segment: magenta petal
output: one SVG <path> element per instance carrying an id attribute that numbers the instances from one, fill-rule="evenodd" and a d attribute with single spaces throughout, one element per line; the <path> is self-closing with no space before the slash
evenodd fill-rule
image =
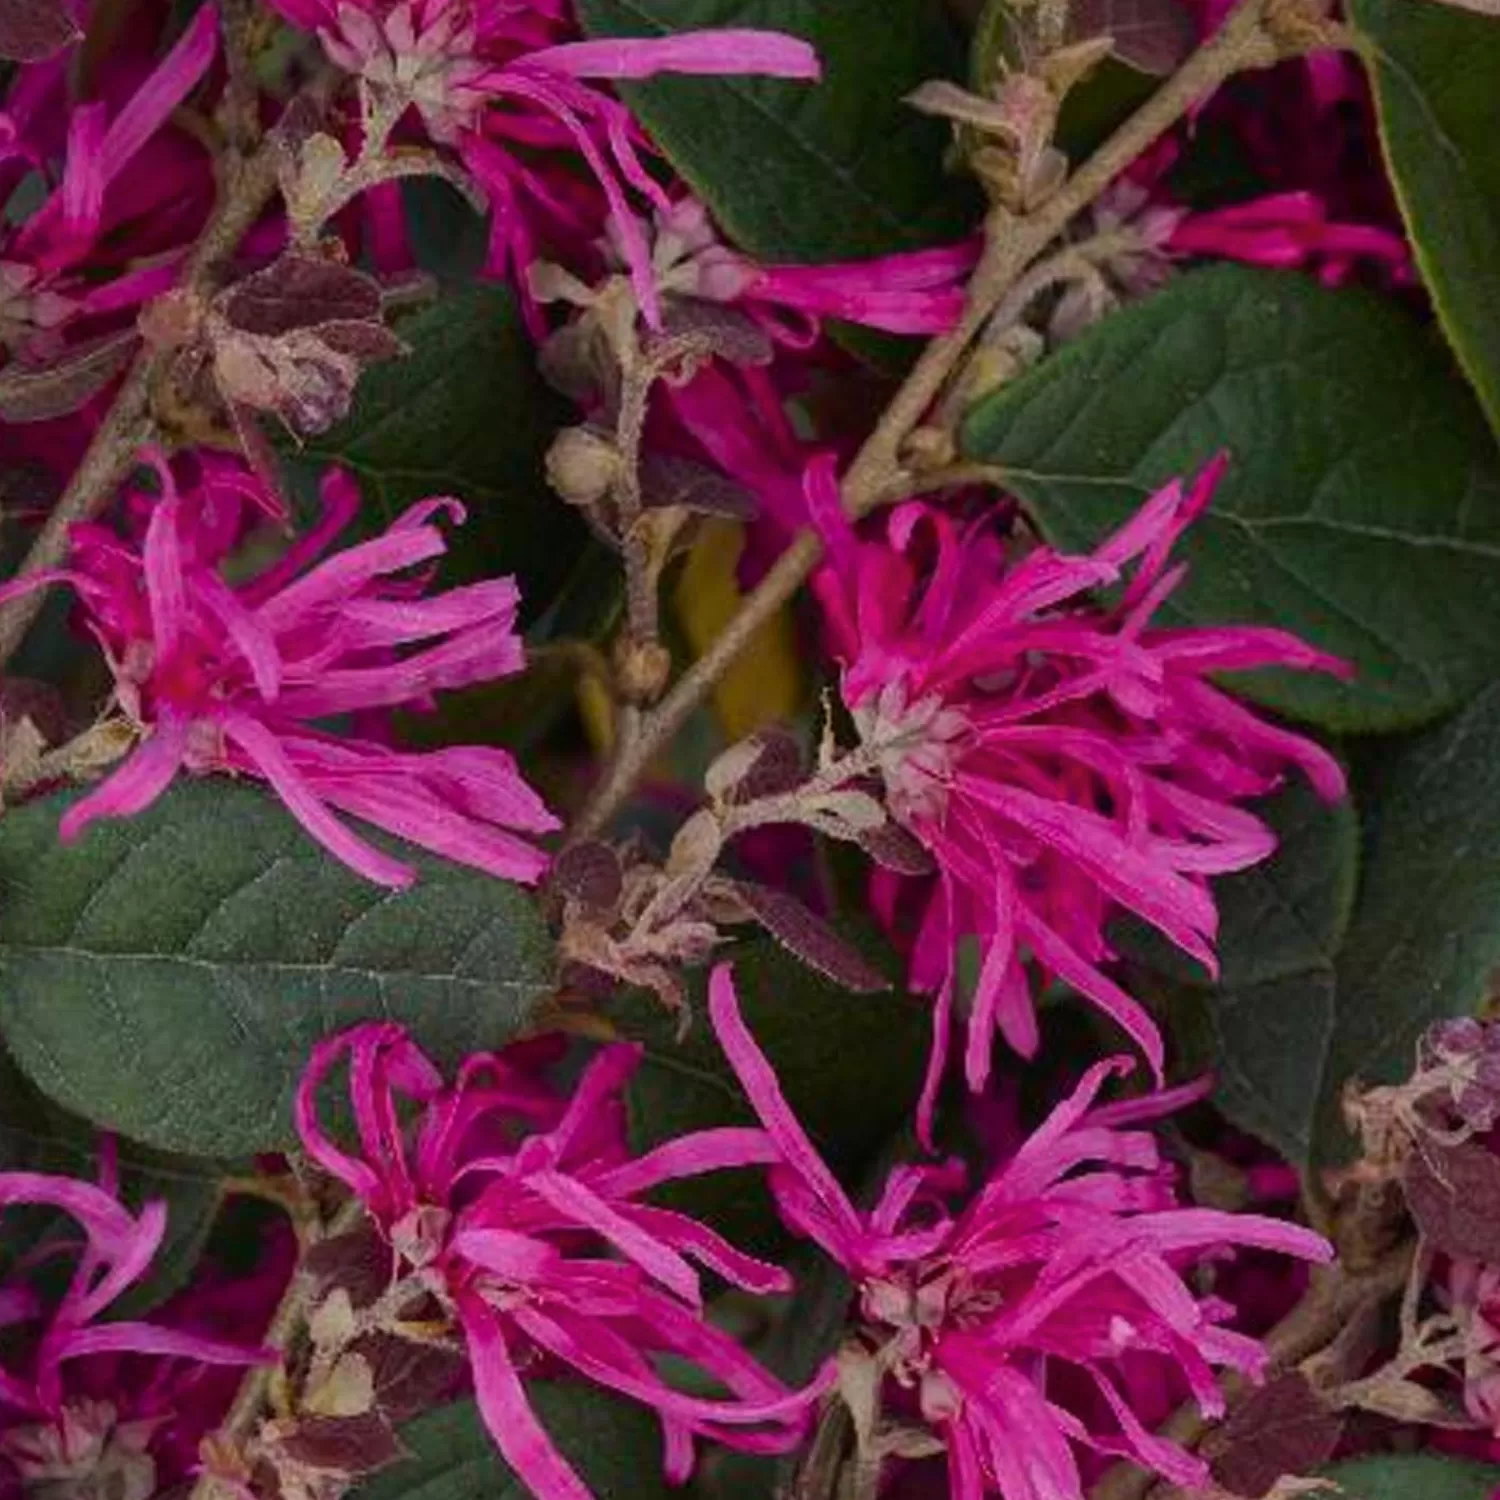
<path id="1" fill-rule="evenodd" d="M 65 843 L 74 839 L 94 820 L 101 817 L 131 817 L 149 807 L 170 785 L 181 765 L 187 746 L 188 726 L 176 718 L 162 718 L 145 742 L 108 778 L 92 792 L 70 806 L 60 819 L 60 836 Z"/>
<path id="2" fill-rule="evenodd" d="M 112 181 L 204 77 L 217 52 L 219 27 L 217 8 L 207 3 L 195 12 L 179 40 L 112 122 L 101 147 L 101 169 L 107 182 Z"/>
<path id="3" fill-rule="evenodd" d="M 739 1012 L 731 965 L 721 962 L 712 971 L 709 990 L 710 1017 L 716 1036 L 750 1101 L 785 1160 L 821 1202 L 838 1243 L 837 1253 L 852 1256 L 863 1234 L 860 1219 L 843 1190 L 806 1135 L 785 1098 L 774 1071 L 747 1029 Z"/>
<path id="4" fill-rule="evenodd" d="M 57 1341 L 50 1349 L 58 1359 L 73 1359 L 95 1354 L 143 1354 L 182 1358 L 213 1365 L 241 1365 L 276 1363 L 280 1352 L 270 1348 L 250 1348 L 177 1329 L 136 1322 L 117 1322 L 78 1330 Z"/>
<path id="5" fill-rule="evenodd" d="M 526 60 L 573 76 L 618 79 L 645 79 L 664 72 L 705 75 L 760 75 L 814 81 L 821 77 L 821 67 L 815 51 L 808 43 L 778 32 L 745 28 L 727 28 L 682 33 L 671 37 L 589 41 L 564 44 L 534 52 Z"/>
<path id="6" fill-rule="evenodd" d="M 586 1486 L 559 1452 L 532 1410 L 515 1369 L 498 1316 L 476 1295 L 469 1292 L 459 1302 L 459 1315 L 467 1339 L 477 1403 L 485 1425 L 503 1458 L 539 1500 L 594 1500 Z"/>
<path id="7" fill-rule="evenodd" d="M 416 878 L 412 867 L 379 851 L 352 832 L 335 818 L 302 774 L 293 765 L 275 737 L 265 726 L 242 715 L 225 722 L 225 734 L 243 749 L 250 760 L 308 833 L 334 856 L 366 878 L 388 887 L 405 888 Z"/>

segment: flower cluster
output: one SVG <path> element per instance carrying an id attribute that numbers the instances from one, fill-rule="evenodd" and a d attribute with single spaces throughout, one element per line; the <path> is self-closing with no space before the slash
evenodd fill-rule
<path id="1" fill-rule="evenodd" d="M 354 482 L 335 469 L 323 480 L 323 520 L 267 569 L 233 587 L 223 579 L 210 472 L 184 496 L 164 456 L 146 454 L 161 487 L 138 544 L 96 525 L 76 530 L 68 570 L 0 588 L 0 598 L 60 580 L 74 586 L 114 674 L 116 699 L 142 742 L 118 770 L 63 815 L 63 837 L 74 837 L 97 817 L 135 815 L 157 799 L 179 772 L 246 774 L 265 780 L 317 842 L 367 878 L 396 887 L 411 882 L 414 871 L 339 821 L 334 807 L 434 851 L 506 879 L 535 882 L 546 865 L 542 854 L 517 834 L 552 830 L 557 823 L 502 749 L 478 746 L 415 754 L 398 750 L 382 736 L 329 735 L 318 722 L 423 702 L 437 691 L 495 679 L 520 669 L 523 651 L 513 629 L 519 594 L 512 580 L 499 578 L 423 598 L 432 565 L 446 550 L 438 518 L 462 523 L 465 508 L 455 499 L 432 499 L 411 507 L 380 536 L 322 557 L 360 509 Z"/>
<path id="2" fill-rule="evenodd" d="M 0 1280 L 0 1325 L 7 1353 L 0 1357 L 0 1493 L 9 1499 L 48 1488 L 79 1494 L 116 1494 L 138 1500 L 163 1492 L 186 1473 L 199 1440 L 217 1425 L 239 1382 L 211 1379 L 215 1369 L 237 1370 L 274 1359 L 274 1351 L 214 1335 L 219 1316 L 207 1283 L 156 1322 L 106 1317 L 110 1309 L 146 1276 L 162 1245 L 168 1216 L 165 1203 L 156 1200 L 134 1214 L 120 1200 L 113 1143 L 105 1143 L 99 1184 L 36 1172 L 0 1172 L 0 1217 L 22 1211 L 62 1215 L 68 1227 L 37 1255 L 20 1257 Z M 263 1324 L 271 1310 L 253 1288 L 237 1288 L 230 1300 L 238 1327 Z"/>
<path id="3" fill-rule="evenodd" d="M 983 955 L 969 1007 L 965 1070 L 972 1089 L 986 1086 L 995 1031 L 1026 1057 L 1038 1046 L 1032 968 L 1065 982 L 1117 1022 L 1161 1074 L 1165 1052 L 1156 1024 L 1102 967 L 1113 954 L 1109 924 L 1122 911 L 1142 918 L 1212 973 L 1217 914 L 1207 877 L 1253 866 L 1270 855 L 1276 840 L 1265 822 L 1239 804 L 1278 788 L 1288 768 L 1301 770 L 1325 799 L 1343 795 L 1344 773 L 1328 751 L 1257 716 L 1211 681 L 1210 674 L 1274 666 L 1344 672 L 1344 665 L 1282 631 L 1261 627 L 1153 627 L 1152 618 L 1184 578 L 1184 565 L 1169 566 L 1171 547 L 1208 505 L 1224 461 L 1213 462 L 1190 486 L 1170 483 L 1090 555 L 1071 557 L 1043 544 L 1026 551 L 917 503 L 893 511 L 879 540 L 860 541 L 841 512 L 832 463 L 819 459 L 807 472 L 807 500 L 830 545 L 831 561 L 818 583 L 836 654 L 843 663 L 842 692 L 895 817 L 934 854 L 940 874 L 911 957 L 912 981 L 937 995 L 934 1050 L 925 1104 L 929 1120 L 946 1057 L 955 1004 L 955 950 L 960 935 L 977 934 Z"/>
<path id="4" fill-rule="evenodd" d="M 1043 539 L 1003 469 L 969 448 L 974 406 L 1115 311 L 1218 259 L 1318 280 L 1307 299 L 1424 315 L 1409 238 L 1376 151 L 1369 84 L 1322 4 L 1162 0 L 1114 39 L 1087 6 L 986 7 L 971 86 L 857 58 L 855 5 L 808 7 L 808 38 L 733 23 L 777 7 L 698 6 L 724 26 L 672 31 L 672 8 L 541 0 L 20 0 L 0 7 L 0 489 L 14 572 L 0 583 L 0 1091 L 0 1253 L 0 1500 L 341 1500 L 408 1451 L 407 1423 L 442 1406 L 479 1422 L 513 1481 L 543 1500 L 590 1500 L 589 1465 L 545 1419 L 544 1387 L 598 1386 L 656 1421 L 668 1483 L 804 1497 L 1078 1500 L 1117 1461 L 1187 1492 L 1225 1483 L 1204 1455 L 1159 1431 L 1184 1400 L 1211 1422 L 1278 1368 L 1270 1329 L 1335 1252 L 1290 1216 L 1304 1193 L 1340 1245 L 1371 1231 L 1360 1285 L 1406 1287 L 1395 1358 L 1378 1364 L 1360 1315 L 1298 1374 L 1312 1401 L 1457 1430 L 1500 1459 L 1500 1026 L 1455 1019 L 1426 1034 L 1410 1081 L 1345 1090 L 1366 1155 L 1320 1184 L 1213 1111 L 1214 1079 L 1167 1085 L 1188 1063 L 1131 973 L 1163 941 L 1217 979 L 1222 879 L 1274 858 L 1278 838 L 1260 802 L 1299 777 L 1329 804 L 1347 792 L 1339 758 L 1233 692 L 1259 672 L 1352 675 L 1352 666 L 1286 629 L 1202 616 L 1181 552 L 1212 545 L 1210 506 L 1231 456 L 1169 448 L 1180 474 L 1072 551 Z M 311 842 L 223 899 L 220 947 L 135 930 L 154 841 L 128 828 L 119 867 L 100 870 L 98 820 L 169 819 L 185 777 L 279 802 Z M 742 1015 L 725 945 L 752 926 L 831 985 L 933 1034 L 902 1082 L 843 1143 L 805 1105 L 806 1072 L 867 1076 L 815 999 L 777 993 L 779 1031 Z M 97 1102 L 74 1066 L 96 1026 L 124 1076 L 158 1023 L 150 983 L 111 984 L 118 960 L 221 1012 L 236 1045 L 182 1050 L 249 1108 L 233 1130 L 136 1098 L 167 1081 L 126 1079 Z M 1089 162 L 1070 160 L 1071 101 L 1112 52 L 1128 63 L 1253 23 L 1244 57 L 1288 59 L 1241 77 L 1211 46 Z M 741 141 L 745 200 L 661 119 L 718 88 L 786 139 Z M 193 1244 L 161 1200 L 137 1205 L 144 1166 L 216 1181 L 262 1227 Z M 1361 497 L 1329 526 L 1379 548 L 1477 536 L 1473 507 L 1416 531 L 1391 496 Z M 96 1181 L 29 1169 L 65 1112 L 21 1083 L 31 1072 L 106 1135 Z M 826 260 L 794 232 L 820 179 L 777 164 L 783 150 L 841 186 L 826 213 L 869 210 Z M 1130 1057 L 1092 1039 L 1050 1057 L 1041 1007 L 1070 994 L 1122 1032 Z M 767 1328 L 804 1321 L 809 1266 L 831 1284 L 831 1329 L 793 1374 Z M 298 883 L 332 877 L 318 899 L 320 1010 L 292 1013 L 287 968 L 311 967 Z M 1450 673 L 1378 634 L 1447 710 L 1488 659 L 1477 646 Z M 697 1179 L 732 1172 L 765 1222 L 752 1255 Z M 684 1053 L 648 1060 L 632 988 L 665 1001 Z M 929 130 L 934 207 L 901 196 Z M 41 880 L 10 851 L 16 825 L 50 841 Z M 459 194 L 456 250 L 417 177 Z M 738 713 L 695 711 L 739 671 Z M 69 906 L 39 942 L 16 914 Z M 1212 147 L 1242 160 L 1240 174 L 1200 170 Z M 1458 1013 L 1446 974 L 1423 1015 Z M 868 0 L 870 28 L 918 29 Z M 877 945 L 906 959 L 907 1003 Z M 467 870 L 411 891 L 437 860 Z M 652 1066 L 684 1087 L 661 1109 Z M 1461 933 L 1463 984 L 1483 965 Z M 611 10 L 654 34 L 614 36 Z M 182 1166 L 183 1143 L 227 1159 Z"/>
<path id="5" fill-rule="evenodd" d="M 760 1129 L 724 1128 L 681 1137 L 640 1156 L 627 1147 L 624 1089 L 643 1058 L 640 1047 L 622 1044 L 603 1049 L 565 1100 L 502 1054 L 470 1056 L 451 1086 L 398 1026 L 372 1023 L 318 1047 L 298 1092 L 296 1118 L 308 1156 L 359 1196 L 396 1260 L 384 1302 L 395 1314 L 430 1295 L 463 1337 L 481 1414 L 501 1454 L 542 1500 L 571 1500 L 588 1492 L 528 1406 L 521 1374 L 542 1355 L 655 1410 L 663 1425 L 667 1477 L 681 1483 L 692 1471 L 697 1437 L 756 1452 L 787 1452 L 800 1442 L 817 1388 L 793 1392 L 757 1365 L 735 1340 L 705 1319 L 701 1270 L 758 1295 L 790 1290 L 787 1273 L 736 1250 L 703 1222 L 644 1200 L 654 1188 L 719 1169 L 763 1165 L 776 1157 L 772 1139 Z M 345 1055 L 361 1154 L 353 1157 L 335 1144 L 318 1118 L 318 1089 Z M 729 1395 L 712 1399 L 686 1394 L 665 1379 L 652 1360 L 662 1355 L 686 1361 L 722 1385 Z M 402 1124 L 403 1100 L 421 1110 L 414 1130 Z"/>

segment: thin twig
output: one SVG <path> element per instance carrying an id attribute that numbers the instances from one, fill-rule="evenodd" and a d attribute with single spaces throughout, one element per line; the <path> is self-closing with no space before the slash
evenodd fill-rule
<path id="1" fill-rule="evenodd" d="M 259 141 L 259 94 L 254 65 L 254 40 L 260 14 L 255 0 L 221 0 L 220 12 L 226 80 L 218 115 L 219 122 L 233 149 L 247 155 Z"/>
<path id="2" fill-rule="evenodd" d="M 858 519 L 898 489 L 900 447 L 934 402 L 970 344 L 977 337 L 1014 283 L 1067 225 L 1159 137 L 1235 72 L 1274 63 L 1281 51 L 1263 24 L 1268 0 L 1243 0 L 1222 27 L 1044 203 L 1022 218 L 997 207 L 989 217 L 986 252 L 970 284 L 966 308 L 957 326 L 929 344 L 845 474 L 843 495 L 846 512 Z M 821 557 L 821 542 L 812 532 L 800 533 L 745 601 L 729 626 L 683 675 L 644 721 L 631 747 L 621 747 L 572 829 L 574 839 L 596 835 L 613 817 L 640 776 L 689 717 L 764 622 L 795 594 Z"/>
<path id="3" fill-rule="evenodd" d="M 282 1363 L 255 1365 L 248 1370 L 224 1418 L 214 1434 L 214 1441 L 226 1452 L 236 1452 L 253 1435 L 265 1409 L 271 1385 Z M 316 1286 L 299 1261 L 261 1342 L 284 1357 L 291 1349 L 307 1320 Z M 358 1198 L 346 1200 L 328 1223 L 302 1227 L 299 1237 L 303 1256 L 310 1246 L 355 1230 L 364 1216 L 364 1206 Z M 220 1491 L 217 1478 L 211 1469 L 200 1475 L 187 1500 L 217 1500 Z"/>

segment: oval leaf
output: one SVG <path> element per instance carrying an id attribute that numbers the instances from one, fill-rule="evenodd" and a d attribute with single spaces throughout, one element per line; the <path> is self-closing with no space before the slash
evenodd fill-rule
<path id="1" fill-rule="evenodd" d="M 946 126 L 910 110 L 900 101 L 926 79 L 960 75 L 963 56 L 930 0 L 882 0 L 876 25 L 864 4 L 771 0 L 580 0 L 577 10 L 587 32 L 598 37 L 657 36 L 703 27 L 758 27 L 784 31 L 807 40 L 819 54 L 825 75 L 818 85 L 746 77 L 660 78 L 620 86 L 633 112 L 739 247 L 766 261 L 819 262 L 887 254 L 962 236 L 975 219 L 971 189 L 939 168 L 949 137 Z"/>
<path id="2" fill-rule="evenodd" d="M 574 1383 L 529 1381 L 526 1395 L 553 1441 L 582 1476 L 596 1500 L 665 1500 L 680 1493 L 663 1479 L 659 1426 L 649 1411 L 592 1386 Z M 532 1500 L 532 1491 L 501 1459 L 472 1401 L 463 1401 L 420 1416 L 400 1429 L 399 1437 L 411 1454 L 360 1486 L 361 1500 Z"/>
<path id="3" fill-rule="evenodd" d="M 1278 625 L 1354 662 L 1358 676 L 1348 685 L 1311 672 L 1236 674 L 1234 686 L 1263 702 L 1334 730 L 1382 730 L 1418 723 L 1456 705 L 1500 670 L 1500 461 L 1479 413 L 1430 339 L 1395 307 L 1359 290 L 1330 291 L 1301 276 L 1224 266 L 1183 276 L 1160 293 L 1115 315 L 974 410 L 962 437 L 968 455 L 1006 468 L 1008 486 L 1027 502 L 1049 539 L 1066 550 L 1088 550 L 1121 524 L 1154 488 L 1228 450 L 1233 459 L 1211 507 L 1176 549 L 1191 571 L 1159 617 L 1166 624 L 1254 622 Z"/>
<path id="4" fill-rule="evenodd" d="M 1227 943 L 1222 983 L 1195 991 L 1183 1006 L 1188 1048 L 1220 1072 L 1216 1100 L 1241 1125 L 1266 1139 L 1294 1161 L 1319 1165 L 1348 1159 L 1354 1143 L 1343 1123 L 1339 1098 L 1346 1080 L 1388 1084 L 1411 1074 L 1418 1037 L 1436 1020 L 1473 1013 L 1500 958 L 1500 689 L 1491 686 L 1457 717 L 1417 737 L 1377 743 L 1363 755 L 1359 802 L 1366 826 L 1356 883 L 1349 831 L 1307 835 L 1260 869 L 1220 884 Z"/>
<path id="5" fill-rule="evenodd" d="M 545 389 L 536 370 L 534 352 L 510 295 L 503 287 L 479 285 L 454 293 L 394 325 L 409 354 L 400 361 L 373 367 L 361 375 L 349 417 L 287 456 L 286 464 L 294 489 L 310 498 L 326 463 L 340 463 L 358 478 L 364 500 L 358 523 L 368 535 L 383 529 L 412 502 L 433 495 L 456 495 L 468 508 L 467 524 L 451 533 L 448 569 L 455 580 L 515 574 L 522 588 L 522 619 L 532 621 L 552 603 L 586 545 L 587 525 L 573 509 L 558 502 L 545 485 L 543 459 L 556 429 L 566 421 L 565 408 Z"/>
<path id="6" fill-rule="evenodd" d="M 1450 1256 L 1473 1258 L 1491 1264 L 1500 1264 L 1500 1161 L 1486 1147 L 1472 1142 L 1453 1146 L 1424 1141 L 1408 1161 L 1404 1182 L 1407 1203 L 1420 1229 L 1435 1248 Z"/>
<path id="7" fill-rule="evenodd" d="M 1428 0 L 1351 0 L 1349 16 L 1372 44 L 1372 76 L 1385 157 L 1424 281 L 1431 291 L 1442 325 L 1499 436 L 1500 432 L 1500 130 L 1497 126 L 1497 81 L 1500 76 L 1500 9 L 1484 0 L 1460 0 L 1472 10 L 1488 10 L 1488 16 L 1471 14 Z"/>
<path id="8" fill-rule="evenodd" d="M 1346 1500 L 1489 1500 L 1500 1483 L 1500 1467 L 1424 1454 L 1370 1456 L 1341 1463 L 1327 1473 L 1340 1487 Z"/>
<path id="9" fill-rule="evenodd" d="M 57 820 L 65 798 L 48 798 L 4 815 L 0 826 L 0 1032 L 22 1069 L 53 1099 L 96 1123 L 159 1147 L 209 1156 L 277 1149 L 293 1142 L 289 1101 L 314 1043 L 364 1019 L 397 1019 L 442 1061 L 505 1042 L 548 987 L 551 953 L 545 927 L 528 897 L 515 886 L 403 849 L 421 873 L 413 889 L 397 893 L 365 882 L 325 854 L 275 801 L 255 789 L 215 780 L 180 785 L 138 819 L 96 825 L 73 846 L 58 843 Z"/>

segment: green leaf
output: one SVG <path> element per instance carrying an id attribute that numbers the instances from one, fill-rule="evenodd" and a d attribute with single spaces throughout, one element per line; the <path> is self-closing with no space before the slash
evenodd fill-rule
<path id="1" fill-rule="evenodd" d="M 1426 0 L 1351 0 L 1350 18 L 1373 45 L 1372 77 L 1385 157 L 1421 271 L 1450 342 L 1500 437 L 1500 132 L 1496 126 L 1496 80 L 1500 75 L 1500 29 L 1494 18 Z"/>
<path id="2" fill-rule="evenodd" d="M 1173 476 L 1193 473 L 1222 449 L 1233 457 L 1212 506 L 1177 548 L 1191 572 L 1159 617 L 1166 623 L 1258 622 L 1284 627 L 1356 664 L 1350 685 L 1310 672 L 1236 674 L 1233 685 L 1264 703 L 1336 730 L 1381 730 L 1417 724 L 1457 705 L 1500 670 L 1500 464 L 1480 413 L 1448 371 L 1445 353 L 1395 307 L 1359 290 L 1329 291 L 1300 276 L 1223 266 L 1183 276 L 1154 296 L 1122 311 L 978 406 L 964 425 L 963 444 L 969 456 L 1000 464 L 1050 540 L 1072 551 L 1092 547 L 1130 516 L 1150 492 Z"/>
<path id="3" fill-rule="evenodd" d="M 854 996 L 810 970 L 766 937 L 740 943 L 729 952 L 745 1022 L 774 1066 L 792 1108 L 833 1168 L 847 1182 L 857 1182 L 871 1161 L 910 1114 L 918 1095 L 929 1042 L 929 1002 L 898 990 Z M 639 1150 L 685 1132 L 726 1124 L 753 1123 L 755 1119 L 706 1019 L 701 975 L 691 999 L 694 1020 L 679 1042 L 675 1023 L 650 996 L 629 997 L 614 1015 L 622 1031 L 645 1042 L 648 1054 L 630 1092 L 632 1141 Z M 769 1254 L 782 1240 L 759 1174 L 725 1172 L 689 1181 L 664 1191 L 662 1200 L 706 1218 L 738 1244 Z M 866 934 L 855 939 L 864 955 L 888 973 L 892 966 Z"/>
<path id="4" fill-rule="evenodd" d="M 448 576 L 452 581 L 515 574 L 522 586 L 524 620 L 537 616 L 551 603 L 585 545 L 588 529 L 576 510 L 562 503 L 545 485 L 543 461 L 552 436 L 568 419 L 566 408 L 539 379 L 533 348 L 508 290 L 482 283 L 443 295 L 435 304 L 396 323 L 395 330 L 411 349 L 410 356 L 374 366 L 361 377 L 350 416 L 330 431 L 310 439 L 286 460 L 290 482 L 305 502 L 313 495 L 326 465 L 338 463 L 355 474 L 364 500 L 357 523 L 366 535 L 382 530 L 409 505 L 431 495 L 456 495 L 468 509 L 467 523 L 451 532 Z"/>
<path id="5" fill-rule="evenodd" d="M 255 788 L 215 780 L 180 784 L 138 818 L 97 824 L 71 847 L 57 841 L 57 820 L 68 799 L 50 797 L 5 814 L 0 834 L 0 1032 L 20 1067 L 51 1097 L 77 1114 L 150 1145 L 209 1157 L 283 1148 L 294 1140 L 288 1106 L 314 1043 L 363 1019 L 396 1019 L 441 1061 L 506 1042 L 547 987 L 552 956 L 546 930 L 529 897 L 516 886 L 440 860 L 414 855 L 421 877 L 410 890 L 396 893 L 363 880 L 322 852 L 275 800 Z"/>
<path id="6" fill-rule="evenodd" d="M 1347 1500 L 1488 1500 L 1500 1483 L 1500 1467 L 1424 1454 L 1370 1456 L 1340 1463 L 1326 1472 L 1340 1486 Z"/>
<path id="7" fill-rule="evenodd" d="M 529 1381 L 526 1396 L 558 1448 L 576 1468 L 597 1500 L 665 1500 L 682 1492 L 667 1485 L 663 1475 L 659 1423 L 648 1410 L 593 1386 L 571 1381 Z M 399 1429 L 412 1457 L 380 1472 L 358 1487 L 362 1500 L 530 1500 L 534 1492 L 504 1463 L 487 1432 L 474 1402 L 465 1400 L 424 1414 Z"/>
<path id="8" fill-rule="evenodd" d="M 1353 902 L 1352 814 L 1333 811 L 1288 829 L 1288 845 L 1266 867 L 1219 884 L 1228 941 L 1222 984 L 1189 1003 L 1189 1049 L 1207 1043 L 1220 1076 L 1219 1101 L 1234 1120 L 1267 1140 L 1295 1162 L 1319 1164 L 1347 1158 L 1354 1144 L 1341 1121 L 1340 1096 L 1345 1082 L 1388 1083 L 1410 1074 L 1417 1038 L 1436 1019 L 1472 1013 L 1500 956 L 1500 686 L 1496 684 L 1444 725 L 1385 747 L 1378 770 L 1362 787 L 1363 848 Z"/>
<path id="9" fill-rule="evenodd" d="M 1242 986 L 1302 972 L 1331 960 L 1341 944 L 1354 902 L 1358 867 L 1358 821 L 1351 801 L 1327 804 L 1299 776 L 1278 794 L 1253 809 L 1274 831 L 1279 842 L 1272 858 L 1250 869 L 1216 879 L 1212 886 L 1220 917 L 1217 947 L 1222 985 Z M 1132 919 L 1115 936 L 1128 953 L 1161 973 L 1189 984 L 1203 985 L 1208 980 L 1204 968 L 1150 928 Z"/>
<path id="10" fill-rule="evenodd" d="M 626 101 L 667 157 L 739 247 L 765 261 L 818 262 L 873 256 L 950 241 L 972 228 L 975 198 L 966 182 L 943 175 L 941 162 L 950 137 L 946 124 L 916 114 L 901 99 L 927 78 L 962 76 L 963 55 L 931 0 L 882 0 L 877 20 L 861 0 L 582 0 L 577 12 L 591 36 L 656 36 L 703 27 L 755 27 L 781 30 L 811 42 L 823 63 L 824 77 L 818 85 L 735 76 L 704 79 L 665 76 L 620 87 Z"/>
<path id="11" fill-rule="evenodd" d="M 166 1235 L 146 1277 L 110 1306 L 113 1314 L 138 1317 L 181 1287 L 189 1279 L 219 1209 L 222 1171 L 218 1164 L 151 1150 L 133 1142 L 116 1142 L 121 1198 L 135 1213 L 151 1200 L 165 1201 L 168 1211 Z M 95 1127 L 59 1108 L 33 1087 L 6 1053 L 0 1049 L 0 1171 L 42 1172 L 96 1182 L 100 1177 L 102 1135 Z M 66 1215 L 44 1212 L 28 1215 L 27 1227 L 18 1227 L 16 1215 L 7 1216 L 5 1234 L 0 1236 L 0 1277 L 11 1262 L 45 1237 L 77 1240 L 77 1228 Z"/>

